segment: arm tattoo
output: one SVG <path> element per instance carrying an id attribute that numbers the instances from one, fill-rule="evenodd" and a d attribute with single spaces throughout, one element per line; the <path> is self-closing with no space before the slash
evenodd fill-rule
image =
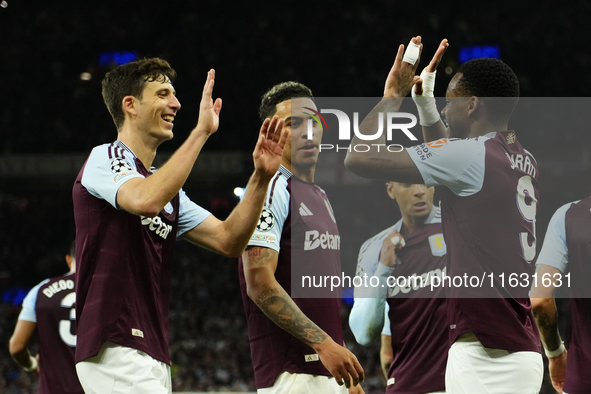
<path id="1" fill-rule="evenodd" d="M 535 314 L 534 315 L 536 319 L 541 338 L 545 345 L 546 349 L 550 350 L 550 351 L 558 349 L 560 347 L 561 341 L 557 325 L 557 310 L 553 316 L 552 316 L 544 311 L 542 311 Z"/>
<path id="2" fill-rule="evenodd" d="M 283 289 L 279 287 L 265 290 L 257 297 L 256 304 L 271 320 L 281 328 L 307 344 L 318 344 L 323 342 L 329 336 L 308 318 L 307 318 Z"/>

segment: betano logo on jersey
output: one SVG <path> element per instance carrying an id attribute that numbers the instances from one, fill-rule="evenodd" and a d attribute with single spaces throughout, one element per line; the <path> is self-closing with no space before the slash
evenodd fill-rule
<path id="1" fill-rule="evenodd" d="M 327 231 L 321 235 L 318 230 L 311 230 L 305 232 L 304 249 L 305 251 L 317 249 L 319 246 L 323 249 L 340 250 L 340 235 L 335 235 L 331 234 Z"/>
<path id="2" fill-rule="evenodd" d="M 172 230 L 172 225 L 169 225 L 163 222 L 161 218 L 157 216 L 153 218 L 149 218 L 142 215 L 141 218 L 142 225 L 149 226 L 149 230 L 154 232 L 158 235 L 164 239 L 166 239 L 168 235 Z"/>

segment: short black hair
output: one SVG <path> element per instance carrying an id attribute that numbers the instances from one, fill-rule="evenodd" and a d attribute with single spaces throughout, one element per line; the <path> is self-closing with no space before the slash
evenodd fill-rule
<path id="1" fill-rule="evenodd" d="M 500 59 L 488 58 L 477 58 L 462 64 L 457 72 L 463 74 L 458 84 L 468 95 L 495 99 L 484 100 L 493 111 L 493 115 L 510 116 L 518 102 L 520 92 L 518 79 L 516 75 L 510 67 Z"/>
<path id="2" fill-rule="evenodd" d="M 298 82 L 292 81 L 288 81 L 275 85 L 262 96 L 259 108 L 259 116 L 262 121 L 273 116 L 277 110 L 276 106 L 280 103 L 287 100 L 298 97 L 302 97 L 314 99 L 312 91 L 306 86 Z"/>
<path id="3" fill-rule="evenodd" d="M 122 101 L 125 96 L 131 95 L 141 100 L 145 83 L 154 81 L 165 82 L 168 78 L 172 83 L 176 77 L 176 72 L 165 60 L 158 58 L 150 58 L 135 61 L 121 65 L 108 72 L 102 82 L 102 91 L 103 99 L 109 111 L 118 130 L 120 129 L 124 122 L 124 112 L 122 108 Z"/>

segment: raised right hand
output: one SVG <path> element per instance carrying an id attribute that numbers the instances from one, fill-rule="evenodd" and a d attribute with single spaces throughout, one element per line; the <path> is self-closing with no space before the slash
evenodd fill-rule
<path id="1" fill-rule="evenodd" d="M 320 344 L 313 346 L 317 352 L 322 363 L 335 379 L 340 386 L 344 383 L 347 388 L 357 385 L 365 380 L 364 372 L 355 355 L 346 348 L 338 344 L 329 337 Z"/>
<path id="2" fill-rule="evenodd" d="M 204 87 L 200 104 L 199 117 L 196 129 L 208 135 L 209 136 L 216 132 L 219 126 L 219 116 L 222 105 L 222 101 L 219 97 L 214 102 L 212 98 L 213 88 L 215 80 L 215 70 L 211 68 L 208 72 L 206 81 Z"/>

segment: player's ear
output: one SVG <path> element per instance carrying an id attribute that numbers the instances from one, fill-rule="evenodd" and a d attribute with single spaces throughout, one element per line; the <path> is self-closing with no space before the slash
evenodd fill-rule
<path id="1" fill-rule="evenodd" d="M 484 105 L 482 100 L 475 96 L 473 96 L 468 99 L 467 107 L 468 113 L 468 115 L 471 115 L 477 111 L 481 110 L 480 106 Z"/>
<path id="2" fill-rule="evenodd" d="M 131 115 L 135 115 L 137 114 L 136 105 L 136 98 L 130 95 L 126 96 L 122 99 L 122 108 L 125 114 L 126 113 Z"/>
<path id="3" fill-rule="evenodd" d="M 396 196 L 394 188 L 394 182 L 390 181 L 386 183 L 387 188 L 387 192 L 390 198 L 394 200 L 396 199 Z"/>
<path id="4" fill-rule="evenodd" d="M 68 254 L 66 254 L 65 259 L 66 262 L 69 268 L 70 269 L 71 269 L 73 258 L 74 257 Z"/>

